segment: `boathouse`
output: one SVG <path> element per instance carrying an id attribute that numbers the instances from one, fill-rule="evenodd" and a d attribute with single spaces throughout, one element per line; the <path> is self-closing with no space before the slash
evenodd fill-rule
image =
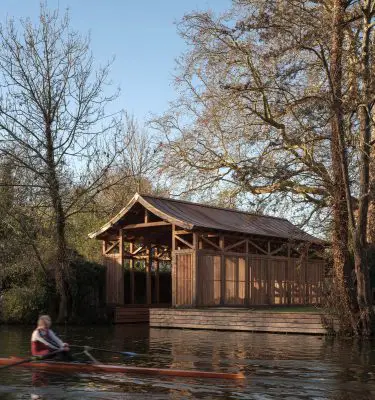
<path id="1" fill-rule="evenodd" d="M 120 212 L 100 229 L 88 236 L 102 241 L 104 262 L 107 268 L 106 289 L 107 304 L 116 307 L 116 322 L 131 322 L 148 318 L 149 307 L 189 308 L 245 308 L 268 305 L 308 305 L 320 303 L 321 299 L 326 265 L 321 257 L 323 241 L 308 234 L 285 219 L 167 198 L 136 194 Z"/>

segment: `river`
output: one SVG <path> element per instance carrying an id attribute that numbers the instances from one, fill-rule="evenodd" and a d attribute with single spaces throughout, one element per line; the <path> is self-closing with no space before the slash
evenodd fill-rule
<path id="1" fill-rule="evenodd" d="M 30 399 L 33 394 L 43 399 L 69 400 L 74 399 L 133 399 L 137 400 L 162 399 L 247 399 L 266 400 L 273 399 L 350 400 L 375 399 L 375 342 L 302 335 L 288 335 L 235 332 L 151 329 L 143 325 L 124 326 L 55 327 L 56 332 L 71 343 L 83 344 L 115 350 L 131 351 L 144 355 L 131 358 L 120 358 L 114 355 L 95 353 L 100 360 L 115 363 L 124 362 L 134 365 L 222 371 L 243 371 L 247 377 L 244 382 L 202 379 L 100 374 L 39 373 L 20 367 L 0 371 L 0 400 Z M 15 355 L 28 355 L 32 327 L 0 326 L 0 357 Z"/>

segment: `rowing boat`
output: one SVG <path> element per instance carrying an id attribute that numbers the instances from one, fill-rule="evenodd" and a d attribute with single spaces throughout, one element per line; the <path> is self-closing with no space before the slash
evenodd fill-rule
<path id="1" fill-rule="evenodd" d="M 239 379 L 244 379 L 244 374 L 241 372 L 232 373 L 208 371 L 190 370 L 159 368 L 154 368 L 118 365 L 111 365 L 105 364 L 57 362 L 52 361 L 40 362 L 26 362 L 21 365 L 23 367 L 43 369 L 43 370 L 71 372 L 86 372 L 90 373 L 101 372 L 112 373 L 135 374 L 160 375 L 182 377 L 205 378 L 228 379 L 236 380 Z M 12 358 L 0 358 L 0 365 L 10 365 L 23 359 L 21 358 L 10 357 Z"/>

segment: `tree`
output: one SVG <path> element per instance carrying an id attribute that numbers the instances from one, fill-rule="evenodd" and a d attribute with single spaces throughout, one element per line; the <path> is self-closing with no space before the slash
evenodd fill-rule
<path id="1" fill-rule="evenodd" d="M 52 220 L 56 253 L 54 269 L 56 285 L 60 300 L 58 320 L 63 322 L 68 316 L 68 307 L 71 270 L 66 235 L 67 220 L 85 208 L 108 184 L 106 178 L 112 169 L 117 168 L 118 157 L 123 151 L 125 144 L 121 135 L 120 115 L 107 113 L 107 106 L 117 97 L 117 92 L 108 95 L 108 79 L 110 63 L 95 71 L 93 58 L 89 49 L 90 41 L 69 28 L 69 14 L 60 17 L 58 10 L 51 12 L 42 6 L 39 23 L 34 26 L 30 20 L 21 20 L 18 25 L 13 19 L 0 27 L 0 83 L 1 87 L 0 110 L 0 155 L 11 160 L 19 174 L 17 185 L 28 187 L 34 206 L 39 208 L 39 215 Z"/>
<path id="2" fill-rule="evenodd" d="M 205 12 L 185 16 L 178 29 L 191 48 L 179 61 L 180 75 L 175 79 L 182 95 L 165 115 L 154 121 L 154 126 L 166 135 L 164 159 L 172 175 L 189 177 L 190 188 L 203 189 L 215 185 L 239 189 L 238 193 L 246 193 L 253 202 L 266 202 L 278 209 L 301 207 L 305 223 L 327 221 L 332 228 L 332 240 L 337 298 L 341 305 L 341 316 L 351 322 L 352 331 L 366 335 L 371 334 L 372 313 L 367 258 L 367 229 L 370 180 L 369 170 L 372 148 L 370 138 L 373 128 L 372 109 L 375 98 L 372 61 L 374 54 L 373 20 L 375 4 L 373 0 L 353 1 L 347 0 L 310 1 L 296 0 L 266 2 L 259 0 L 237 0 L 229 12 L 220 18 Z"/>

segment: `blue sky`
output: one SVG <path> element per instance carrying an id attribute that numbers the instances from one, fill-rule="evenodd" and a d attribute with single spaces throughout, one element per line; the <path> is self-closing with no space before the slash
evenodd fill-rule
<path id="1" fill-rule="evenodd" d="M 172 100 L 176 95 L 172 84 L 176 58 L 183 53 L 186 48 L 184 42 L 177 34 L 175 22 L 180 20 L 184 14 L 194 10 L 201 10 L 210 9 L 219 13 L 224 11 L 230 7 L 232 0 L 47 0 L 48 8 L 70 9 L 72 27 L 82 33 L 91 32 L 91 48 L 98 63 L 108 60 L 115 56 L 115 61 L 111 71 L 111 78 L 114 84 L 121 86 L 121 95 L 114 106 L 117 110 L 123 108 L 134 115 L 141 121 L 147 118 L 148 114 L 161 114 L 168 106 L 168 102 Z M 37 21 L 40 0 L 1 0 L 0 19 L 3 23 L 7 17 L 29 17 Z"/>

